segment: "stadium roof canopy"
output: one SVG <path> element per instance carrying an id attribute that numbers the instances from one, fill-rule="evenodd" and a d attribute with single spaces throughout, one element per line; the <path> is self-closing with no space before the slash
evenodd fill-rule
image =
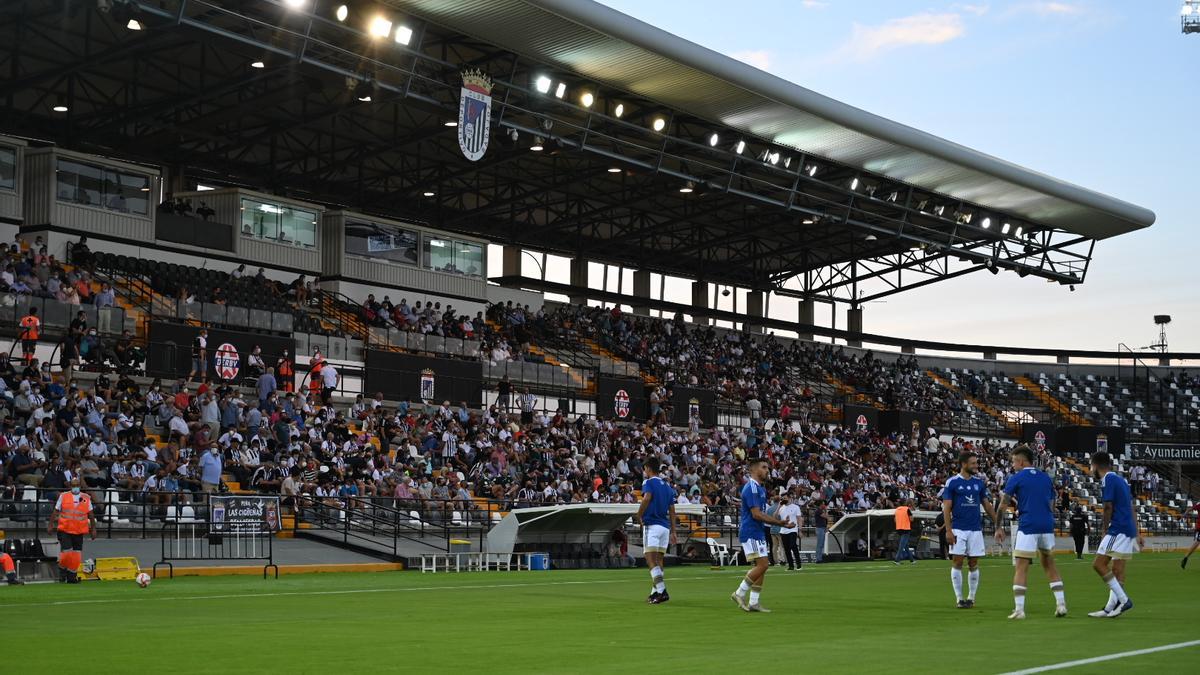
<path id="1" fill-rule="evenodd" d="M 344 23 L 334 17 L 339 2 L 311 1 L 298 11 L 274 1 L 180 0 L 115 2 L 111 12 L 98 12 L 95 3 L 33 0 L 0 8 L 0 60 L 8 75 L 0 90 L 8 105 L 0 114 L 0 130 L 186 170 L 189 178 L 255 186 L 294 196 L 404 218 L 524 247 L 669 274 L 830 299 L 863 301 L 984 269 L 1036 276 L 1066 284 L 1083 282 L 1095 241 L 1151 225 L 1155 215 L 1144 209 L 1028 170 L 829 99 L 587 0 L 393 0 L 351 3 Z M 491 148 L 479 162 L 466 160 L 449 123 L 457 118 L 462 70 L 479 69 L 494 79 Z M 376 16 L 391 21 L 387 37 L 371 36 Z M 69 105 L 66 115 L 50 111 L 59 100 Z M 144 30 L 127 30 L 131 18 Z"/>

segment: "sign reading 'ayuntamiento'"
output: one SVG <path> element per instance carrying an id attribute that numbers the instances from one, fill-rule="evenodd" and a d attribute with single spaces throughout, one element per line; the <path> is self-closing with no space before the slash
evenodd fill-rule
<path id="1" fill-rule="evenodd" d="M 1161 461 L 1184 462 L 1200 462 L 1200 445 L 1172 444 L 1128 443 L 1126 449 L 1125 458 L 1132 461 Z"/>

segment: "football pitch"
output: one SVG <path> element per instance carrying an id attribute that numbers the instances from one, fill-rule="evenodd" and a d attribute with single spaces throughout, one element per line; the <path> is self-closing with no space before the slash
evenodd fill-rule
<path id="1" fill-rule="evenodd" d="M 1145 554 L 1131 562 L 1129 590 L 1137 608 L 1117 619 L 1091 619 L 1085 613 L 1101 607 L 1108 594 L 1086 561 L 1060 557 L 1071 616 L 1055 620 L 1053 598 L 1039 570 L 1031 570 L 1026 621 L 1007 621 L 1011 605 L 1011 567 L 1007 559 L 985 559 L 976 609 L 956 610 L 946 562 L 928 561 L 897 567 L 887 563 L 821 565 L 791 573 L 772 568 L 761 600 L 773 614 L 743 614 L 728 598 L 746 568 L 714 570 L 699 566 L 668 568 L 669 604 L 648 606 L 649 578 L 645 569 L 423 575 L 418 573 L 308 574 L 269 580 L 243 576 L 158 579 L 146 590 L 130 582 L 92 582 L 74 586 L 48 584 L 0 588 L 0 629 L 6 649 L 5 671 L 16 673 L 60 672 L 66 663 L 85 672 L 288 673 L 371 672 L 600 673 L 644 671 L 738 673 L 793 668 L 822 673 L 905 672 L 1004 673 L 1111 655 L 1120 657 L 1063 668 L 1069 673 L 1111 673 L 1116 669 L 1180 673 L 1200 670 L 1200 641 L 1196 640 L 1200 570 L 1180 570 L 1177 555 Z M 1126 653 L 1164 646 L 1172 649 L 1130 655 Z"/>

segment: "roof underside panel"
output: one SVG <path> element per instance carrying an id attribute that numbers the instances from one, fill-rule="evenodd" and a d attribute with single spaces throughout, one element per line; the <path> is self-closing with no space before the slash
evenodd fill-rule
<path id="1" fill-rule="evenodd" d="M 1012 164 L 838 102 L 660 30 L 590 0 L 389 0 L 390 4 L 431 21 L 500 46 L 546 64 L 772 142 L 857 167 L 920 187 L 1092 238 L 1106 238 L 1146 227 L 1154 223 L 1154 214 L 1148 210 Z"/>

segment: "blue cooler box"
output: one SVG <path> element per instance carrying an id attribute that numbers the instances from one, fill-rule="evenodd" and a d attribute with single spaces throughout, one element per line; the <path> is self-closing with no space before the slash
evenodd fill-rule
<path id="1" fill-rule="evenodd" d="M 550 570 L 551 564 L 549 553 L 535 553 L 530 555 L 530 569 L 537 571 L 545 571 Z"/>

